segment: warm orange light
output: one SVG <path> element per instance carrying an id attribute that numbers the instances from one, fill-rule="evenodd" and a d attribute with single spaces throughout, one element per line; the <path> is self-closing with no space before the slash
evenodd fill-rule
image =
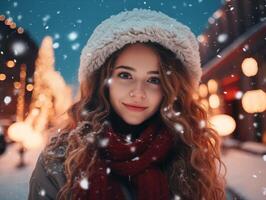
<path id="1" fill-rule="evenodd" d="M 207 84 L 208 85 L 208 89 L 209 93 L 214 94 L 215 92 L 216 94 L 218 89 L 218 85 L 217 81 L 213 80 L 215 79 L 210 79 Z"/>
<path id="2" fill-rule="evenodd" d="M 1 73 L 0 76 L 0 81 L 2 81 L 6 79 L 6 75 Z"/>
<path id="3" fill-rule="evenodd" d="M 17 30 L 18 33 L 21 34 L 25 31 L 24 30 L 22 27 L 19 27 Z"/>
<path id="4" fill-rule="evenodd" d="M 13 29 L 17 28 L 16 27 L 16 23 L 14 22 L 10 24 L 10 28 Z"/>
<path id="5" fill-rule="evenodd" d="M 213 15 L 214 18 L 216 19 L 220 18 L 223 14 L 223 11 L 219 9 L 219 10 L 216 11 Z"/>
<path id="6" fill-rule="evenodd" d="M 13 22 L 9 19 L 6 19 L 5 22 L 6 25 L 9 25 Z"/>
<path id="7" fill-rule="evenodd" d="M 19 82 L 15 82 L 13 83 L 15 88 L 18 89 L 21 87 L 21 83 Z"/>
<path id="8" fill-rule="evenodd" d="M 211 108 L 218 108 L 220 105 L 220 100 L 217 94 L 213 94 L 211 95 L 210 95 L 209 99 L 209 103 Z"/>
<path id="9" fill-rule="evenodd" d="M 208 89 L 206 85 L 207 84 L 200 84 L 199 89 L 199 95 L 202 97 L 200 98 L 204 98 L 207 97 L 208 93 Z"/>
<path id="10" fill-rule="evenodd" d="M 24 134 L 25 134 L 32 131 L 31 127 L 27 124 L 23 122 L 17 122 L 13 123 L 13 124 L 9 126 L 8 130 L 7 130 L 9 138 L 17 142 L 22 142 L 24 139 Z"/>
<path id="11" fill-rule="evenodd" d="M 15 66 L 15 62 L 13 60 L 9 60 L 10 61 L 7 61 L 6 65 L 8 66 L 6 67 L 13 68 Z"/>
<path id="12" fill-rule="evenodd" d="M 234 119 L 230 116 L 225 114 L 221 114 L 213 116 L 210 119 L 210 125 L 217 131 L 220 136 L 225 136 L 230 134 L 234 131 L 236 127 L 236 123 Z"/>
<path id="13" fill-rule="evenodd" d="M 16 122 L 9 126 L 8 130 L 8 134 L 9 138 L 17 142 L 22 142 L 23 146 L 29 149 L 31 149 L 39 147 L 43 144 L 43 136 L 35 131 L 33 129 L 28 123 L 22 121 L 20 122 Z"/>
<path id="14" fill-rule="evenodd" d="M 242 68 L 242 72 L 248 77 L 255 76 L 257 74 L 258 70 L 258 66 L 257 62 L 254 58 L 250 57 L 251 58 L 245 58 L 242 63 L 241 68 Z"/>
<path id="15" fill-rule="evenodd" d="M 40 147 L 43 143 L 43 136 L 41 134 L 34 131 L 33 131 L 31 132 L 30 132 L 26 134 L 25 133 L 25 138 L 23 142 L 24 147 L 26 147 L 28 149 L 34 149 Z"/>
<path id="16" fill-rule="evenodd" d="M 257 90 L 248 91 L 243 95 L 242 100 L 242 106 L 245 111 L 249 113 L 264 112 L 266 109 L 266 94 L 263 90 L 259 89 Z"/>
<path id="17" fill-rule="evenodd" d="M 28 91 L 32 91 L 33 89 L 33 85 L 31 84 L 27 84 L 26 88 Z"/>
<path id="18" fill-rule="evenodd" d="M 0 15 L 0 21 L 4 21 L 5 20 L 5 16 L 4 15 Z"/>
<path id="19" fill-rule="evenodd" d="M 206 43 L 207 41 L 207 39 L 205 35 L 199 35 L 197 38 L 197 40 L 201 43 Z"/>

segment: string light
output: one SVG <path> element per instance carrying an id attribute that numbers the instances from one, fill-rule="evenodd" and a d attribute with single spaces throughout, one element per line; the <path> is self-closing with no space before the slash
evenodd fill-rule
<path id="1" fill-rule="evenodd" d="M 13 68 L 15 66 L 15 62 L 13 60 L 9 60 L 10 61 L 7 61 L 6 65 L 8 66 L 6 67 Z"/>
<path id="2" fill-rule="evenodd" d="M 6 75 L 4 74 L 0 74 L 0 81 L 4 81 L 6 79 Z"/>
<path id="3" fill-rule="evenodd" d="M 28 92 L 29 91 L 32 91 L 33 89 L 33 84 L 27 84 L 26 88 Z"/>

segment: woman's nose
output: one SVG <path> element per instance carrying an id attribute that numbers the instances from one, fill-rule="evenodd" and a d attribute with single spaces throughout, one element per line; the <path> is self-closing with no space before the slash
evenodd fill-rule
<path id="1" fill-rule="evenodd" d="M 132 91 L 131 89 L 130 96 L 132 96 L 142 98 L 146 98 L 146 93 L 144 85 L 141 83 L 137 83 L 133 89 Z"/>

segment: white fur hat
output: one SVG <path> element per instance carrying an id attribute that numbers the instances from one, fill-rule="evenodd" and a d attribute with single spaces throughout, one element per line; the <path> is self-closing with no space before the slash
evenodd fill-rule
<path id="1" fill-rule="evenodd" d="M 201 78 L 202 72 L 200 64 L 200 59 L 198 43 L 195 35 L 191 32 L 190 28 L 161 12 L 144 9 L 138 9 L 136 8 L 130 11 L 124 11 L 107 19 L 97 26 L 82 51 L 80 59 L 79 78 L 79 82 L 80 82 L 93 71 L 99 68 L 112 53 L 121 48 L 128 43 L 145 42 L 149 41 L 158 43 L 175 53 L 177 58 L 186 66 L 193 80 L 194 86 L 198 86 Z"/>

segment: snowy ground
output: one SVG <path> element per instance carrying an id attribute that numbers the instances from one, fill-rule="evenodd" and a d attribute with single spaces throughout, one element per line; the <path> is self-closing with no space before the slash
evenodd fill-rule
<path id="1" fill-rule="evenodd" d="M 228 170 L 227 175 L 227 183 L 230 188 L 245 200 L 266 200 L 266 159 L 264 155 L 260 152 L 261 155 L 256 155 L 234 149 L 229 149 L 223 156 L 222 158 L 226 165 Z M 0 156 L 0 200 L 22 200 L 27 199 L 28 191 L 28 185 L 31 174 L 36 162 L 38 156 L 42 148 L 35 150 L 27 151 L 25 157 L 26 167 L 21 169 L 17 169 L 16 166 L 19 161 L 19 157 L 17 152 L 18 148 L 18 145 L 12 144 L 7 149 L 4 155 Z M 266 152 L 266 145 L 259 149 L 255 149 L 255 151 L 258 151 Z M 228 200 L 231 199 L 237 200 L 237 198 L 228 196 Z"/>
<path id="2" fill-rule="evenodd" d="M 26 167 L 18 169 L 16 166 L 19 162 L 19 158 L 18 151 L 19 147 L 16 143 L 8 146 L 4 155 L 0 156 L 0 200 L 22 200 L 27 199 L 28 191 L 28 185 L 31 174 L 36 162 L 41 149 L 30 150 L 25 153 L 25 162 L 27 165 Z"/>
<path id="3" fill-rule="evenodd" d="M 229 149 L 223 156 L 223 160 L 227 167 L 227 186 L 244 199 L 249 200 L 266 200 L 266 158 L 263 154 L 259 155 L 255 155 L 251 153 L 244 152 L 236 149 Z M 266 144 L 264 147 L 264 153 L 266 153 Z"/>

